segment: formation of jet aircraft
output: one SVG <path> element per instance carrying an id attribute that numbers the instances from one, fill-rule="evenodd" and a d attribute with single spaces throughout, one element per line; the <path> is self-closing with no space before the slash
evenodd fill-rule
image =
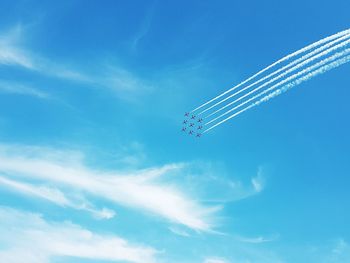
<path id="1" fill-rule="evenodd" d="M 184 125 L 181 131 L 184 132 L 186 132 L 189 134 L 187 135 L 194 135 L 198 138 L 202 136 L 202 133 L 199 131 L 201 131 L 203 127 L 201 124 L 203 121 L 203 119 L 202 118 L 198 118 L 197 122 L 198 124 L 199 125 L 195 127 L 196 123 L 196 115 L 191 115 L 191 117 L 189 112 L 185 112 L 184 116 L 185 118 L 182 123 Z M 196 132 L 195 134 L 195 130 L 198 130 L 197 134 Z M 189 129 L 189 131 L 188 132 L 186 131 Z M 190 121 L 189 123 L 187 122 Z"/>

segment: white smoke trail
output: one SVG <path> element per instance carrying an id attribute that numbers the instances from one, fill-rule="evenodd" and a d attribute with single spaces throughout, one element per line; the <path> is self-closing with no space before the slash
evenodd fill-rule
<path id="1" fill-rule="evenodd" d="M 229 120 L 246 111 L 249 109 L 254 107 L 273 98 L 290 89 L 320 74 L 322 74 L 328 71 L 338 67 L 346 63 L 350 62 L 350 55 L 347 56 L 342 58 L 341 58 L 318 69 L 311 72 L 306 75 L 295 80 L 285 85 L 279 89 L 271 93 L 258 101 L 253 103 L 223 120 L 207 129 L 202 133 L 205 133 L 218 126 Z"/>
<path id="2" fill-rule="evenodd" d="M 258 80 L 229 96 L 225 98 L 205 109 L 198 114 L 202 114 L 233 97 L 250 88 L 258 84 L 279 73 L 284 71 L 289 68 L 303 61 L 324 50 L 329 48 L 333 45 L 344 40 L 345 40 L 350 37 L 350 34 L 347 34 L 320 47 L 310 52 L 295 60 L 283 67 Z M 228 107 L 241 99 L 238 99 L 217 110 L 205 117 L 206 118 L 207 118 Z M 270 80 L 269 84 L 275 80 L 276 80 L 286 75 L 287 74 L 282 74 L 272 80 Z M 315 56 L 312 60 L 308 60 L 308 62 L 310 62 L 316 59 L 320 56 Z M 293 67 L 294 70 L 301 67 Z M 287 72 L 291 72 L 291 70 Z"/>
<path id="3" fill-rule="evenodd" d="M 263 69 L 250 77 L 232 88 L 226 91 L 205 103 L 194 109 L 191 112 L 197 111 L 199 109 L 220 98 L 230 92 L 245 84 L 246 83 L 260 75 L 266 71 L 281 63 L 290 59 L 296 56 L 312 49 L 327 42 L 335 39 L 342 36 L 350 33 L 350 29 L 346 29 L 348 30 L 345 30 L 325 38 L 320 40 L 305 47 L 284 57 Z"/>
<path id="4" fill-rule="evenodd" d="M 233 111 L 258 98 L 270 91 L 284 84 L 313 70 L 318 68 L 319 67 L 327 64 L 334 60 L 346 55 L 350 52 L 350 48 L 348 48 L 329 57 L 324 59 L 319 62 L 312 65 L 296 73 L 281 81 L 267 89 L 264 90 L 258 94 L 245 101 L 233 108 L 229 110 L 217 117 L 206 123 L 204 124 L 207 125 L 219 119 Z"/>
<path id="5" fill-rule="evenodd" d="M 234 101 L 224 106 L 206 117 L 207 118 L 212 115 L 235 103 L 252 94 L 272 83 L 275 81 L 284 77 L 291 72 L 304 66 L 309 63 L 330 53 L 336 50 L 344 47 L 350 43 L 350 40 L 346 40 L 339 44 L 320 53 L 298 64 L 292 68 L 284 72 L 276 77 L 265 83 L 259 86 L 253 90 L 244 95 L 240 97 Z M 310 71 L 311 70 L 316 66 L 316 67 L 324 65 L 324 64 L 329 62 L 329 59 L 335 59 L 340 57 L 338 56 L 342 56 L 344 51 L 335 54 L 335 55 L 321 61 L 307 68 L 306 69 Z M 288 81 L 299 76 L 300 76 L 300 74 L 306 73 L 305 70 L 301 70 L 301 71 L 293 75 L 278 83 L 274 86 L 284 84 L 286 79 Z M 232 111 L 232 110 L 229 111 L 224 113 L 208 122 L 208 124 L 218 119 Z"/>

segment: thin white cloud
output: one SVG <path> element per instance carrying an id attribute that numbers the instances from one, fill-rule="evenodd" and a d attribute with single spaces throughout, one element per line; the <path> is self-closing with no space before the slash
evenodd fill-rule
<path id="1" fill-rule="evenodd" d="M 25 261 L 27 263 L 49 263 L 55 257 L 60 256 L 64 256 L 98 260 L 107 260 L 113 262 L 151 263 L 156 262 L 156 256 L 159 252 L 153 248 L 145 246 L 133 244 L 115 235 L 111 236 L 94 233 L 77 225 L 67 222 L 59 223 L 46 221 L 40 215 L 4 207 L 0 207 L 0 262 L 21 263 Z"/>
<path id="2" fill-rule="evenodd" d="M 17 24 L 17 26 L 13 28 L 7 32 L 0 34 L 0 64 L 7 65 L 21 66 L 28 69 L 35 70 L 34 62 L 31 57 L 29 53 L 20 48 L 17 44 L 19 40 L 22 30 L 21 26 Z"/>
<path id="3" fill-rule="evenodd" d="M 334 244 L 328 259 L 328 262 L 336 263 L 349 262 L 350 258 L 350 245 L 346 240 L 342 238 L 338 238 L 338 239 L 334 241 Z M 325 263 L 327 260 L 326 258 Z"/>
<path id="4" fill-rule="evenodd" d="M 275 234 L 277 235 L 273 235 L 265 237 L 264 236 L 252 237 L 236 236 L 236 239 L 241 242 L 246 243 L 257 244 L 269 242 L 276 241 L 279 237 L 279 235 Z"/>
<path id="5" fill-rule="evenodd" d="M 1 81 L 0 79 L 0 93 L 6 93 L 22 95 L 27 95 L 43 99 L 49 98 L 49 94 L 46 93 L 38 89 L 37 89 L 30 87 L 31 86 L 27 84 L 25 85 L 17 82 Z"/>
<path id="6" fill-rule="evenodd" d="M 106 199 L 120 205 L 136 209 L 140 209 L 162 217 L 172 222 L 183 225 L 192 229 L 200 231 L 210 231 L 213 226 L 213 217 L 221 206 L 205 206 L 197 201 L 188 194 L 177 186 L 172 183 L 168 183 L 164 180 L 164 176 L 170 173 L 183 173 L 183 164 L 175 164 L 144 170 L 138 170 L 129 172 L 107 171 L 101 171 L 84 166 L 80 159 L 73 154 L 71 158 L 69 152 L 64 152 L 60 153 L 46 149 L 6 145 L 0 148 L 0 171 L 8 177 L 17 178 L 17 180 L 33 180 L 38 181 L 43 184 L 52 184 L 63 191 L 67 189 L 79 192 L 83 192 L 85 195 L 94 196 Z"/>
<path id="7" fill-rule="evenodd" d="M 104 73 L 95 75 L 90 78 L 91 85 L 98 87 L 103 87 L 110 90 L 115 92 L 118 96 L 124 99 L 131 101 L 136 99 L 141 95 L 149 93 L 153 91 L 154 87 L 148 83 L 143 79 L 138 77 L 131 72 L 127 70 L 117 66 L 109 64 L 105 64 L 103 67 L 104 69 Z"/>
<path id="8" fill-rule="evenodd" d="M 186 231 L 185 230 L 175 226 L 171 226 L 170 228 L 169 226 L 169 230 L 173 233 L 179 236 L 186 237 L 190 237 L 190 234 Z"/>
<path id="9" fill-rule="evenodd" d="M 142 40 L 148 33 L 151 27 L 151 24 L 153 17 L 155 9 L 155 5 L 153 5 L 147 13 L 141 24 L 139 29 L 131 41 L 131 49 L 133 52 L 137 51 L 138 46 L 139 44 Z"/>
<path id="10" fill-rule="evenodd" d="M 188 167 L 186 176 L 183 183 L 190 189 L 197 192 L 202 196 L 204 201 L 214 203 L 221 203 L 234 202 L 260 194 L 263 191 L 265 182 L 262 172 L 262 168 L 258 169 L 257 173 L 246 182 L 237 179 L 231 174 L 227 174 L 227 172 L 218 165 L 208 162 L 194 162 Z M 197 175 L 201 173 L 201 177 Z"/>
<path id="11" fill-rule="evenodd" d="M 329 240 L 322 244 L 314 245 L 307 250 L 306 257 L 310 258 L 309 262 L 332 263 L 339 263 L 350 262 L 350 245 L 346 239 L 342 238 L 335 238 L 337 239 Z"/>
<path id="12" fill-rule="evenodd" d="M 27 54 L 21 50 L 14 47 L 10 47 L 7 43 L 1 43 L 0 41 L 0 63 L 6 65 L 17 65 L 30 69 L 35 69 L 35 68 L 32 62 Z"/>
<path id="13" fill-rule="evenodd" d="M 261 192 L 264 189 L 265 185 L 265 179 L 263 175 L 263 171 L 262 167 L 259 167 L 257 175 L 251 179 L 251 182 L 254 189 L 257 193 Z"/>
<path id="14" fill-rule="evenodd" d="M 61 191 L 57 189 L 44 186 L 36 186 L 29 184 L 19 182 L 9 179 L 0 176 L 0 185 L 6 186 L 21 192 L 28 195 L 32 195 L 45 199 L 54 203 L 61 206 L 69 206 L 72 204 L 71 203 Z"/>
<path id="15" fill-rule="evenodd" d="M 203 263 L 229 263 L 229 261 L 225 259 L 221 258 L 216 258 L 217 257 L 213 258 L 206 258 Z"/>
<path id="16" fill-rule="evenodd" d="M 91 87 L 108 89 L 115 92 L 117 96 L 130 101 L 134 100 L 140 95 L 151 92 L 154 88 L 143 79 L 137 76 L 131 72 L 119 66 L 113 65 L 109 63 L 95 63 L 100 65 L 85 72 L 75 66 L 70 65 L 70 63 L 57 61 L 53 62 L 49 57 L 45 57 L 27 49 L 23 43 L 22 39 L 24 34 L 21 26 L 19 25 L 6 32 L 0 32 L 0 65 L 17 66 L 39 73 L 43 75 L 77 82 Z M 31 88 L 27 88 L 23 85 L 17 85 L 17 87 L 7 85 L 1 89 L 28 95 L 44 95 Z M 84 64 L 79 66 L 84 68 Z"/>
<path id="17" fill-rule="evenodd" d="M 67 197 L 63 192 L 58 189 L 46 186 L 29 184 L 29 183 L 20 182 L 13 180 L 0 176 L 0 184 L 19 192 L 28 195 L 33 196 L 44 199 L 60 206 L 64 207 L 68 207 L 80 210 L 84 210 L 89 212 L 97 219 L 110 219 L 114 217 L 116 213 L 113 210 L 105 208 L 99 210 L 95 208 L 81 197 L 77 198 Z"/>
<path id="18" fill-rule="evenodd" d="M 0 32 L 0 64 L 10 66 L 17 66 L 43 74 L 50 76 L 67 79 L 79 81 L 89 81 L 89 78 L 83 74 L 73 70 L 67 65 L 61 65 L 57 62 L 53 63 L 48 59 L 42 57 L 34 52 L 29 51 L 28 49 L 24 47 L 23 42 L 24 33 L 21 25 L 20 24 L 5 32 Z"/>
<path id="19" fill-rule="evenodd" d="M 350 245 L 342 238 L 341 238 L 336 241 L 333 250 L 332 248 L 332 253 L 335 255 L 341 255 L 347 252 L 349 253 L 350 251 Z M 350 254 L 349 255 L 350 257 Z"/>

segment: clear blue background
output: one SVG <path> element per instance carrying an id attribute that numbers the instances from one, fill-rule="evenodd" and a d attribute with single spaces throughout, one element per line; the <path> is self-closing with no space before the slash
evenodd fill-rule
<path id="1" fill-rule="evenodd" d="M 119 148 L 137 140 L 141 145 L 146 157 L 135 166 L 140 168 L 174 162 L 199 161 L 215 163 L 227 177 L 248 181 L 260 166 L 264 167 L 265 188 L 260 194 L 237 202 L 227 202 L 220 214 L 222 218 L 217 230 L 230 235 L 198 234 L 185 238 L 170 234 L 165 223 L 146 216 L 140 218 L 137 212 L 126 209 L 118 213 L 118 219 L 100 223 L 82 216 L 77 211 L 59 210 L 54 206 L 39 204 L 2 189 L 1 204 L 36 211 L 58 220 L 69 220 L 93 230 L 118 234 L 167 251 L 163 257 L 176 262 L 200 262 L 204 253 L 224 258 L 233 263 L 239 253 L 240 262 L 265 262 L 246 250 L 246 246 L 260 253 L 273 253 L 282 262 L 321 262 L 322 255 L 308 251 L 310 246 L 321 247 L 322 254 L 329 250 L 333 241 L 339 239 L 350 242 L 350 190 L 350 126 L 349 122 L 350 108 L 350 65 L 346 65 L 309 81 L 275 99 L 233 119 L 197 140 L 180 133 L 183 113 L 231 87 L 277 59 L 308 44 L 350 27 L 350 2 L 346 0 L 240 1 L 12 1 L 2 0 L 0 4 L 0 31 L 4 32 L 18 23 L 24 26 L 26 48 L 58 65 L 65 63 L 88 74 L 104 76 L 103 64 L 116 65 L 142 81 L 136 91 L 125 91 L 103 85 L 65 80 L 14 66 L 0 66 L 0 80 L 29 83 L 56 99 L 45 100 L 11 93 L 0 93 L 0 137 L 2 143 L 59 147 L 73 146 L 85 153 L 91 166 L 113 168 L 119 165 L 113 158 Z M 259 244 L 241 244 L 232 246 L 232 236 L 279 235 L 275 241 Z M 63 260 L 59 262 L 73 262 L 69 259 Z"/>

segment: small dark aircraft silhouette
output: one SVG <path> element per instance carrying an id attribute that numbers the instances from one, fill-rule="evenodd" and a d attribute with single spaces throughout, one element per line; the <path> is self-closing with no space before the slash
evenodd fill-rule
<path id="1" fill-rule="evenodd" d="M 185 112 L 185 115 L 183 116 L 188 117 L 189 116 L 189 112 Z"/>
<path id="2" fill-rule="evenodd" d="M 193 130 L 189 131 L 189 135 L 193 135 L 193 131 L 191 131 Z"/>
<path id="3" fill-rule="evenodd" d="M 186 131 L 186 127 L 183 127 L 182 130 L 184 133 Z"/>
<path id="4" fill-rule="evenodd" d="M 203 119 L 201 118 L 199 118 L 198 121 L 200 123 L 202 123 Z"/>
<path id="5" fill-rule="evenodd" d="M 197 138 L 201 137 L 202 134 L 201 133 L 197 133 L 196 137 L 199 137 Z"/>
<path id="6" fill-rule="evenodd" d="M 188 126 L 193 127 L 194 125 L 194 123 L 190 123 L 190 125 Z"/>
<path id="7" fill-rule="evenodd" d="M 184 119 L 183 124 L 187 124 L 187 122 L 189 121 L 185 120 Z"/>
<path id="8" fill-rule="evenodd" d="M 196 117 L 197 116 L 193 115 L 192 114 L 191 119 L 195 119 Z"/>
<path id="9" fill-rule="evenodd" d="M 198 130 L 201 130 L 203 127 L 204 126 L 198 126 Z"/>

